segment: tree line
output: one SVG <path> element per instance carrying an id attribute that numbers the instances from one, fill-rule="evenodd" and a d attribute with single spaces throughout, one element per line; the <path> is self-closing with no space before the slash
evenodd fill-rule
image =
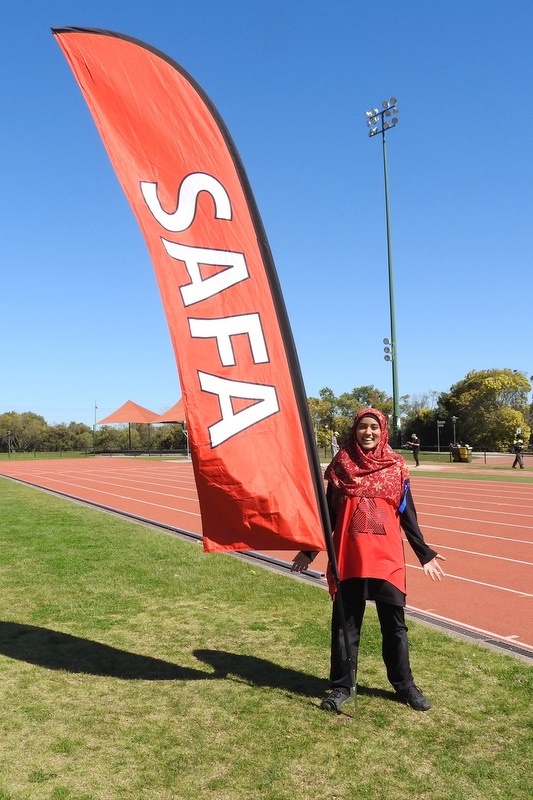
<path id="1" fill-rule="evenodd" d="M 533 403 L 529 402 L 529 394 L 532 389 L 531 383 L 524 373 L 508 369 L 471 371 L 445 393 L 430 392 L 419 397 L 406 395 L 399 399 L 402 442 L 406 443 L 413 432 L 421 439 L 422 449 L 435 450 L 439 449 L 447 450 L 451 443 L 461 442 L 479 450 L 509 452 L 516 434 L 520 433 L 525 443 L 529 443 L 533 424 Z M 321 389 L 318 398 L 308 398 L 309 406 L 318 446 L 327 449 L 335 431 L 341 442 L 350 428 L 355 414 L 365 407 L 372 406 L 380 410 L 392 420 L 393 398 L 373 386 L 361 386 L 338 396 L 328 387 Z"/>
<path id="2" fill-rule="evenodd" d="M 31 412 L 17 413 L 13 411 L 0 414 L 0 452 L 23 452 L 106 452 L 187 450 L 186 434 L 181 423 L 171 423 L 157 426 L 133 423 L 123 426 L 104 426 L 92 428 L 82 423 L 73 422 L 49 425 L 43 417 Z"/>
<path id="3" fill-rule="evenodd" d="M 533 426 L 533 405 L 528 398 L 532 388 L 526 374 L 508 369 L 500 370 L 470 371 L 446 393 L 429 392 L 418 397 L 407 395 L 400 397 L 401 432 L 405 443 L 413 432 L 420 438 L 423 450 L 445 449 L 455 441 L 471 445 L 476 450 L 509 452 L 516 433 L 520 432 L 527 445 Z M 19 413 L 13 411 L 0 414 L 0 452 L 23 452 L 69 451 L 84 452 L 166 451 L 187 449 L 186 431 L 180 423 L 153 425 L 132 423 L 124 426 L 101 426 L 94 429 L 82 423 L 73 422 L 49 425 L 43 417 L 31 412 Z M 328 450 L 333 433 L 337 432 L 341 441 L 350 428 L 355 414 L 364 407 L 373 406 L 392 419 L 393 399 L 383 391 L 368 385 L 355 388 L 338 396 L 328 387 L 321 389 L 317 398 L 309 396 L 308 405 L 318 447 Z"/>

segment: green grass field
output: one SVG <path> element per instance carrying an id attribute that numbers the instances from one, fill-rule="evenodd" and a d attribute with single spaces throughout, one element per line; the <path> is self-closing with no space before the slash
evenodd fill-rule
<path id="1" fill-rule="evenodd" d="M 323 589 L 226 555 L 205 555 L 200 546 L 0 477 L 1 560 L 0 677 L 2 731 L 0 741 L 0 800 L 359 800 L 527 800 L 531 797 L 533 732 L 531 666 L 411 622 L 410 637 L 414 674 L 435 705 L 426 715 L 394 701 L 380 659 L 380 640 L 374 608 L 368 608 L 360 657 L 358 709 L 336 716 L 319 710 L 319 699 L 328 685 L 330 600 Z"/>

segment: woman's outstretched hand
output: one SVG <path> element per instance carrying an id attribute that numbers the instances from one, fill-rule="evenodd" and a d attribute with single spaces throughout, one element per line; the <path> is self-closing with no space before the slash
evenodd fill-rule
<path id="1" fill-rule="evenodd" d="M 445 557 L 439 554 L 437 554 L 434 558 L 423 566 L 424 574 L 430 576 L 432 580 L 441 580 L 445 575 L 444 571 L 438 562 L 438 560 L 446 561 Z"/>
<path id="2" fill-rule="evenodd" d="M 300 551 L 293 559 L 293 563 L 291 567 L 291 572 L 301 572 L 306 570 L 309 566 L 312 560 L 309 556 L 304 553 L 305 552 Z"/>

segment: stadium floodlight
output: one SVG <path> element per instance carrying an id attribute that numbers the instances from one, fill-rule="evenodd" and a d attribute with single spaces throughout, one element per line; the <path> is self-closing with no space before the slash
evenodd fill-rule
<path id="1" fill-rule="evenodd" d="M 392 428 L 392 442 L 394 447 L 401 447 L 401 438 L 399 404 L 397 349 L 394 298 L 392 249 L 390 217 L 387 162 L 386 153 L 386 133 L 398 124 L 398 110 L 396 96 L 382 102 L 382 110 L 372 108 L 365 112 L 368 126 L 372 126 L 368 132 L 369 138 L 381 133 L 382 137 L 383 169 L 384 174 L 387 245 L 390 322 L 390 340 L 383 340 L 390 350 L 385 349 L 385 360 L 390 361 L 392 369 L 392 387 L 393 405 Z M 391 114 L 395 115 L 391 119 Z"/>

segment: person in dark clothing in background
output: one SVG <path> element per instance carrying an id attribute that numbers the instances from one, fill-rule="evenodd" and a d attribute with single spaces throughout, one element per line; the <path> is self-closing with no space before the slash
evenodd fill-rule
<path id="1" fill-rule="evenodd" d="M 411 439 L 408 443 L 408 447 L 412 450 L 413 454 L 413 458 L 415 462 L 415 466 L 418 467 L 419 465 L 419 461 L 420 441 L 416 434 L 412 433 Z"/>
<path id="2" fill-rule="evenodd" d="M 523 458 L 524 446 L 522 436 L 516 435 L 513 445 L 513 450 L 515 454 L 515 458 L 513 463 L 512 468 L 520 467 L 520 469 L 524 469 L 524 465 Z"/>

